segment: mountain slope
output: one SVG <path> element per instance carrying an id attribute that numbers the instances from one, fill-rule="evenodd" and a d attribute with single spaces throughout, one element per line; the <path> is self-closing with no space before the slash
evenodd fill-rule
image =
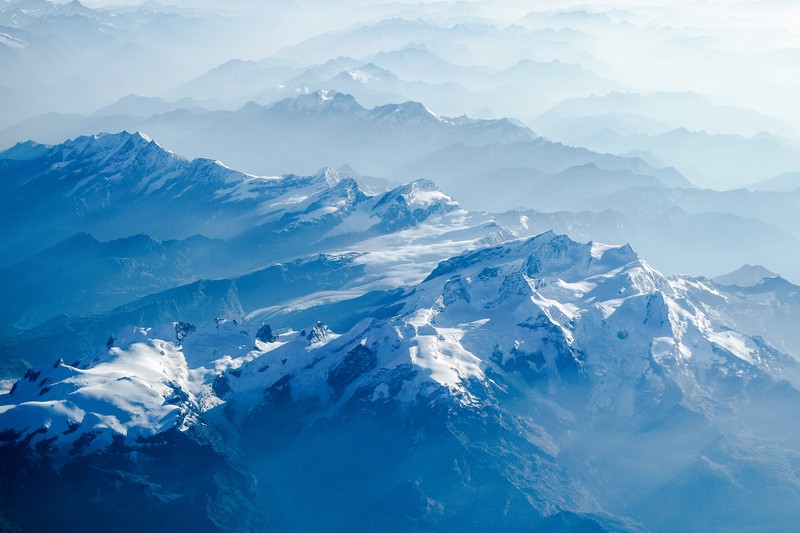
<path id="1" fill-rule="evenodd" d="M 779 276 L 760 265 L 750 265 L 748 264 L 743 266 L 735 271 L 714 278 L 713 281 L 721 285 L 726 286 L 751 287 L 757 285 L 761 282 Z"/>
<path id="2" fill-rule="evenodd" d="M 759 191 L 777 191 L 790 192 L 800 190 L 800 172 L 789 172 L 761 182 L 753 184 L 749 188 L 750 190 Z"/>
<path id="3" fill-rule="evenodd" d="M 148 442 L 135 435 L 191 434 L 193 427 L 225 428 L 225 441 L 237 448 L 268 509 L 267 523 L 297 530 L 317 529 L 325 516 L 324 530 L 373 527 L 428 528 L 449 531 L 480 524 L 510 531 L 530 523 L 547 532 L 588 526 L 610 531 L 650 529 L 694 528 L 697 501 L 707 507 L 706 526 L 736 531 L 754 519 L 768 528 L 783 529 L 797 519 L 789 504 L 800 495 L 800 482 L 786 462 L 798 452 L 795 425 L 786 423 L 788 409 L 800 402 L 798 362 L 720 321 L 714 306 L 698 304 L 718 297 L 718 289 L 700 280 L 662 277 L 628 247 L 581 243 L 548 232 L 528 240 L 481 248 L 443 262 L 402 298 L 392 316 L 366 319 L 338 335 L 322 323 L 275 331 L 259 324 L 222 321 L 198 328 L 185 324 L 147 329 L 122 329 L 98 357 L 67 365 L 60 363 L 31 372 L 2 401 L 0 424 L 7 429 L 2 453 L 49 454 L 48 450 L 77 450 L 55 465 L 69 478 L 69 465 L 94 460 L 115 438 L 133 451 Z M 176 449 L 171 437 L 159 440 L 151 452 Z M 304 488 L 310 480 L 320 489 L 311 495 Z M 18 521 L 20 515 L 6 506 L 7 517 Z M 655 505 L 660 497 L 673 503 L 668 507 Z M 35 485 L 22 483 L 23 494 Z"/>
<path id="4" fill-rule="evenodd" d="M 206 160 L 188 161 L 165 150 L 143 134 L 122 132 L 78 138 L 56 146 L 41 148 L 33 157 L 17 158 L 13 149 L 1 155 L 5 165 L 1 187 L 4 194 L 2 219 L 13 237 L 3 244 L 8 257 L 25 257 L 31 248 L 40 249 L 81 231 L 88 231 L 99 238 L 115 238 L 131 235 L 131 227 L 160 239 L 185 238 L 201 232 L 210 237 L 224 237 L 239 229 L 232 224 L 241 216 L 243 225 L 255 219 L 254 203 L 244 196 L 246 184 L 268 188 L 273 183 L 232 171 L 217 162 Z M 166 226 L 163 217 L 170 212 L 172 223 Z M 225 224 L 214 223 L 215 216 L 227 219 Z M 45 219 L 53 225 L 45 228 L 38 222 Z"/>
<path id="5" fill-rule="evenodd" d="M 78 314 L 97 313 L 174 285 L 191 281 L 203 273 L 208 277 L 219 268 L 214 267 L 211 257 L 222 252 L 222 242 L 197 236 L 181 241 L 158 242 L 142 234 L 103 243 L 82 232 L 0 271 L 0 285 L 5 296 L 5 305 L 0 311 L 0 330 L 5 334 L 12 330 L 30 327 L 59 314 Z"/>
<path id="6" fill-rule="evenodd" d="M 744 108 L 719 105 L 693 92 L 659 92 L 648 94 L 613 92 L 605 95 L 564 100 L 531 122 L 546 135 L 559 138 L 577 122 L 590 118 L 598 119 L 598 123 L 606 122 L 617 115 L 641 121 L 654 129 L 647 131 L 638 128 L 633 131 L 622 131 L 612 128 L 620 134 L 648 133 L 657 134 L 683 127 L 690 130 L 724 134 L 737 134 L 749 137 L 765 131 L 792 137 L 792 130 L 785 124 L 775 119 Z M 586 135 L 593 131 L 584 129 L 581 135 Z"/>
<path id="7" fill-rule="evenodd" d="M 579 137 L 562 138 L 566 141 L 597 151 L 617 154 L 646 153 L 678 169 L 698 185 L 720 189 L 727 189 L 749 185 L 783 173 L 796 170 L 800 164 L 800 150 L 795 142 L 762 132 L 752 137 L 744 137 L 737 135 L 708 134 L 704 131 L 689 131 L 685 127 L 653 135 L 643 134 L 621 135 L 606 130 L 597 135 L 585 134 Z"/>
<path id="8" fill-rule="evenodd" d="M 46 345 L 55 344 L 65 350 L 88 354 L 101 347 L 108 335 L 126 323 L 138 324 L 182 319 L 208 320 L 220 314 L 274 313 L 270 309 L 285 303 L 302 310 L 302 299 L 327 301 L 326 290 L 343 290 L 350 297 L 394 289 L 421 280 L 441 258 L 506 236 L 488 215 L 467 212 L 429 181 L 418 181 L 379 193 L 344 172 L 326 169 L 312 176 L 257 177 L 239 173 L 209 160 L 186 161 L 136 133 L 82 138 L 53 147 L 32 144 L 20 145 L 4 154 L 8 209 L 3 214 L 8 238 L 4 243 L 10 265 L 5 267 L 0 285 L 7 297 L 3 317 L 1 349 L 4 360 L 15 356 L 38 362 Z M 344 276 L 339 284 L 314 289 L 314 268 L 307 267 L 305 290 L 288 295 L 282 288 L 288 280 L 268 273 L 293 271 L 296 265 L 321 263 L 317 275 L 324 275 L 338 259 L 345 258 L 358 279 Z M 171 224 L 153 213 L 169 213 Z M 64 329 L 75 331 L 74 335 L 61 335 Z M 327 263 L 318 258 L 335 257 Z"/>
<path id="9" fill-rule="evenodd" d="M 629 158 L 596 153 L 586 149 L 552 142 L 541 138 L 530 141 L 474 147 L 458 144 L 446 147 L 429 156 L 402 167 L 404 175 L 431 177 L 462 199 L 466 206 L 476 209 L 490 208 L 499 211 L 523 207 L 551 211 L 593 204 L 597 199 L 635 187 L 653 186 L 657 188 L 693 188 L 692 184 L 678 172 L 670 168 L 654 168 L 638 158 Z M 488 206 L 484 205 L 483 190 L 488 181 L 499 184 L 498 193 Z"/>
<path id="10" fill-rule="evenodd" d="M 117 239 L 139 233 L 161 240 L 185 239 L 198 234 L 211 238 L 230 239 L 248 231 L 266 238 L 269 232 L 286 234 L 287 224 L 299 234 L 319 225 L 327 232 L 361 207 L 376 208 L 371 224 L 369 214 L 360 226 L 349 231 L 379 230 L 380 217 L 410 217 L 392 223 L 407 227 L 436 212 L 443 213 L 456 207 L 456 203 L 429 189 L 430 201 L 408 205 L 414 195 L 395 191 L 392 211 L 374 205 L 381 200 L 373 193 L 367 194 L 350 174 L 326 168 L 313 175 L 255 176 L 231 170 L 219 162 L 205 159 L 186 160 L 164 149 L 141 133 L 123 133 L 83 137 L 54 146 L 20 145 L 0 155 L 2 178 L 0 189 L 4 194 L 2 220 L 9 233 L 3 247 L 7 261 L 25 257 L 80 232 L 86 232 L 100 239 Z M 419 182 L 414 190 L 433 187 Z M 170 224 L 163 223 L 169 213 Z"/>

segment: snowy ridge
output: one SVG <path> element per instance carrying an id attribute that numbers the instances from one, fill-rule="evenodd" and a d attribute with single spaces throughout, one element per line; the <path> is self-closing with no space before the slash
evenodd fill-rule
<path id="1" fill-rule="evenodd" d="M 77 230 L 108 239 L 127 237 L 133 231 L 147 234 L 159 239 L 184 239 L 198 233 L 215 238 L 230 238 L 243 233 L 268 233 L 273 230 L 288 233 L 299 227 L 323 226 L 339 235 L 354 231 L 393 231 L 414 225 L 426 219 L 458 208 L 457 204 L 429 182 L 420 182 L 386 194 L 361 185 L 358 178 L 346 169 L 323 168 L 314 175 L 257 176 L 231 170 L 221 162 L 207 159 L 186 160 L 163 148 L 143 134 L 123 132 L 82 137 L 52 147 L 31 144 L 19 145 L 3 154 L 12 163 L 7 179 L 1 187 L 26 200 L 14 205 L 12 209 L 35 212 L 38 216 L 70 221 L 68 225 L 60 224 L 51 231 L 34 237 L 34 231 L 19 231 L 24 246 L 41 247 L 69 237 Z M 170 211 L 174 224 L 166 225 L 151 214 Z M 43 195 L 54 198 L 47 210 L 34 200 Z M 352 215 L 358 220 L 335 228 Z M 17 217 L 20 225 L 28 224 L 23 217 Z M 25 248 L 17 254 L 26 255 L 31 252 Z"/>
<path id="2" fill-rule="evenodd" d="M 403 300 L 400 312 L 386 320 L 366 319 L 339 336 L 320 323 L 307 331 L 285 331 L 262 342 L 257 325 L 225 321 L 200 328 L 182 325 L 119 332 L 107 353 L 79 365 L 56 364 L 52 369 L 33 370 L 3 400 L 1 423 L 36 442 L 58 436 L 59 447 L 74 446 L 81 433 L 104 434 L 97 447 L 115 432 L 132 438 L 194 423 L 197 414 L 230 400 L 242 416 L 257 406 L 265 391 L 283 387 L 294 401 L 314 397 L 330 410 L 364 395 L 374 401 L 419 401 L 443 388 L 465 405 L 483 405 L 491 396 L 497 376 L 544 376 L 555 383 L 581 376 L 591 384 L 593 409 L 611 409 L 627 417 L 636 412 L 635 392 L 644 376 L 651 391 L 663 390 L 663 375 L 669 376 L 682 386 L 687 407 L 703 411 L 708 405 L 708 383 L 717 372 L 797 380 L 796 363 L 754 339 L 715 324 L 713 318 L 689 302 L 694 293 L 713 290 L 678 278 L 669 280 L 650 267 L 629 247 L 576 242 L 550 232 L 528 240 L 478 250 L 444 262 Z M 475 394 L 475 382 L 482 384 L 483 397 Z"/>
<path id="3" fill-rule="evenodd" d="M 15 184 L 18 189 L 37 179 L 57 179 L 70 187 L 64 194 L 69 197 L 76 196 L 76 202 L 87 202 L 81 199 L 111 188 L 127 190 L 147 196 L 165 188 L 178 197 L 187 191 L 177 179 L 182 173 L 208 180 L 218 179 L 225 182 L 242 175 L 225 167 L 220 162 L 201 159 L 189 161 L 165 149 L 141 132 L 129 133 L 124 131 L 113 135 L 106 133 L 81 137 L 51 147 L 37 146 L 36 159 L 43 159 L 50 165 L 40 174 L 33 174 L 28 181 Z M 19 146 L 9 150 L 13 157 Z"/>
<path id="4" fill-rule="evenodd" d="M 136 490 L 168 502 L 173 490 L 217 486 L 222 479 L 243 505 L 260 509 L 253 480 L 275 489 L 268 508 L 315 512 L 326 503 L 307 499 L 295 480 L 316 479 L 338 486 L 343 471 L 376 484 L 374 505 L 416 515 L 432 525 L 455 519 L 463 530 L 483 511 L 512 531 L 545 521 L 587 521 L 613 531 L 641 531 L 630 517 L 653 516 L 618 502 L 657 502 L 664 489 L 683 494 L 680 475 L 696 476 L 753 513 L 771 499 L 781 505 L 800 496 L 800 482 L 784 458 L 796 453 L 793 426 L 775 406 L 800 406 L 798 352 L 787 310 L 799 309 L 800 289 L 775 276 L 749 287 L 723 286 L 704 278 L 664 277 L 628 246 L 574 241 L 553 231 L 518 240 L 490 214 L 469 212 L 427 179 L 383 191 L 368 190 L 350 170 L 325 168 L 312 175 L 257 176 L 236 172 L 216 161 L 180 159 L 138 133 L 86 137 L 59 146 L 21 145 L 5 154 L 10 186 L 22 198 L 50 198 L 44 209 L 36 202 L 18 204 L 20 234 L 46 240 L 61 228 L 84 228 L 85 234 L 69 238 L 6 272 L 57 272 L 55 290 L 67 302 L 94 288 L 82 265 L 96 265 L 109 275 L 108 288 L 129 287 L 131 273 L 164 275 L 164 289 L 96 316 L 58 317 L 13 338 L 20 358 L 46 353 L 66 358 L 31 370 L 0 398 L 0 451 L 10 464 L 39 465 L 44 485 L 57 476 L 69 485 L 88 467 L 100 486 Z M 29 284 L 12 294 L 32 325 L 68 308 L 26 307 L 27 293 L 42 289 Z M 224 274 L 184 284 L 181 272 L 209 254 Z M 166 243 L 149 236 L 150 230 L 209 235 Z M 340 495 L 347 514 L 359 517 L 367 503 Z M 59 221 L 37 236 L 23 224 L 30 219 Z M 531 235 L 533 225 L 518 215 L 511 228 L 520 236 Z M 183 454 L 204 464 L 186 477 L 192 463 L 169 461 L 170 454 Z M 117 483 L 107 469 L 128 477 Z M 152 214 L 169 214 L 170 225 Z M 184 500 L 185 509 L 205 504 Z M 257 511 L 242 516 L 258 523 Z M 134 229 L 144 235 L 124 239 Z"/>
<path id="5" fill-rule="evenodd" d="M 26 433 L 44 429 L 47 435 L 59 435 L 55 441 L 56 447 L 71 454 L 96 452 L 110 445 L 114 434 L 122 435 L 134 441 L 141 436 L 148 436 L 191 423 L 193 411 L 197 412 L 197 401 L 193 394 L 188 394 L 188 370 L 185 361 L 176 346 L 168 341 L 148 340 L 146 332 L 142 331 L 126 340 L 125 349 L 111 348 L 108 353 L 94 359 L 87 370 L 58 361 L 52 367 L 30 372 L 10 392 L 20 403 L 11 412 L 3 411 L 4 427 Z"/>
<path id="6" fill-rule="evenodd" d="M 629 516 L 640 517 L 636 508 L 618 506 L 620 497 L 647 502 L 665 488 L 681 490 L 680 473 L 688 472 L 752 509 L 760 509 L 768 499 L 783 505 L 800 494 L 800 481 L 785 465 L 786 454 L 793 454 L 793 428 L 769 408 L 778 401 L 800 406 L 800 365 L 759 338 L 737 330 L 719 299 L 740 298 L 703 279 L 663 276 L 641 259 L 631 247 L 577 242 L 549 231 L 530 239 L 484 245 L 440 262 L 422 282 L 418 277 L 382 304 L 347 285 L 280 306 L 288 312 L 297 307 L 306 326 L 273 329 L 257 317 L 277 317 L 275 309 L 253 313 L 245 322 L 221 319 L 206 325 L 181 322 L 150 328 L 122 328 L 98 356 L 66 365 L 63 361 L 31 371 L 0 399 L 0 449 L 64 472 L 112 459 L 113 467 L 136 472 L 141 466 L 136 457 L 160 457 L 187 446 L 192 451 L 213 441 L 226 459 L 245 454 L 260 482 L 276 478 L 277 487 L 293 490 L 295 479 L 313 478 L 337 484 L 348 467 L 376 481 L 377 498 L 398 506 L 395 489 L 406 481 L 405 467 L 419 480 L 412 498 L 400 502 L 402 512 L 420 513 L 431 520 L 464 516 L 463 499 L 480 495 L 483 504 L 502 510 L 511 497 L 525 521 L 560 520 L 564 513 L 604 525 L 608 531 L 643 531 Z M 424 224 L 365 241 L 371 249 L 351 254 L 347 263 L 363 262 L 367 282 L 372 268 L 392 271 L 384 277 L 400 279 L 404 264 L 378 257 L 381 244 L 433 229 Z M 433 191 L 425 182 L 358 203 L 411 205 Z M 340 332 L 311 317 L 340 313 L 363 318 Z M 759 498 L 742 489 L 755 471 Z M 451 222 L 465 215 L 457 208 L 438 217 Z M 500 497 L 486 495 L 485 482 L 503 489 Z M 271 465 L 274 478 L 258 473 L 264 460 Z M 220 466 L 229 480 L 238 479 L 226 464 Z M 289 494 L 284 505 L 306 505 Z M 364 506 L 345 497 L 342 505 Z M 348 184 L 345 177 L 328 190 Z"/>
<path id="7" fill-rule="evenodd" d="M 278 111 L 288 113 L 293 113 L 302 112 L 310 114 L 321 114 L 325 113 L 336 114 L 347 114 L 357 112 L 363 112 L 364 108 L 360 106 L 352 96 L 336 92 L 336 91 L 321 90 L 310 93 L 298 95 L 296 98 L 287 98 L 268 107 L 271 112 Z"/>
<path id="8" fill-rule="evenodd" d="M 369 109 L 360 105 L 353 96 L 333 90 L 322 89 L 312 92 L 300 94 L 295 97 L 285 99 L 260 109 L 259 112 L 270 115 L 303 116 L 307 117 L 332 115 L 341 117 L 349 121 L 363 121 L 373 128 L 385 127 L 398 129 L 420 126 L 434 126 L 445 131 L 463 131 L 468 139 L 470 125 L 476 130 L 474 135 L 485 129 L 485 137 L 495 136 L 495 140 L 508 138 L 519 142 L 533 139 L 537 136 L 527 128 L 512 124 L 507 119 L 499 120 L 479 120 L 466 117 L 448 118 L 433 112 L 420 102 L 408 101 L 403 103 L 382 105 Z M 366 83 L 376 74 L 365 67 L 345 71 L 341 74 L 360 83 Z"/>
<path id="9" fill-rule="evenodd" d="M 257 330 L 245 331 L 235 322 L 221 320 L 198 330 L 194 325 L 179 323 L 153 328 L 124 328 L 110 338 L 107 349 L 93 359 L 66 364 L 60 358 L 52 366 L 29 371 L 12 389 L 8 396 L 17 402 L 16 407 L 9 404 L 0 407 L 2 427 L 34 438 L 27 440 L 34 445 L 42 441 L 69 456 L 92 453 L 111 445 L 114 434 L 124 436 L 130 444 L 135 444 L 140 437 L 148 437 L 177 428 L 183 430 L 196 423 L 201 412 L 219 405 L 220 401 L 212 392 L 213 382 L 218 373 L 241 365 L 256 344 Z M 274 347 L 269 343 L 260 343 L 263 348 Z"/>

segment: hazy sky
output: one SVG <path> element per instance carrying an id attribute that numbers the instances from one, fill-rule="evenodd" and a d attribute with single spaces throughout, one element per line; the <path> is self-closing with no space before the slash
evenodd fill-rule
<path id="1" fill-rule="evenodd" d="M 232 0 L 222 3 L 212 0 L 164 0 L 161 4 L 189 8 L 196 8 L 229 11 L 267 12 L 294 7 L 374 7 L 378 5 L 401 7 L 419 6 L 423 4 L 472 4 L 490 7 L 497 17 L 512 19 L 533 10 L 545 10 L 571 8 L 594 9 L 598 10 L 619 7 L 642 9 L 650 11 L 666 7 L 673 9 L 688 9 L 695 13 L 706 12 L 715 18 L 742 17 L 752 20 L 768 20 L 774 25 L 800 31 L 800 2 L 792 0 L 661 0 L 656 2 L 639 0 L 587 1 L 563 0 L 464 0 L 445 2 L 438 0 L 425 0 L 414 2 L 399 2 L 388 0 L 351 0 L 334 4 L 317 0 Z M 134 5 L 149 3 L 138 0 L 82 0 L 83 4 L 92 7 Z M 54 0 L 58 3 L 67 3 L 68 0 Z"/>
<path id="2" fill-rule="evenodd" d="M 577 27 L 577 31 L 587 31 L 596 41 L 587 51 L 610 68 L 603 73 L 635 91 L 693 91 L 713 97 L 717 103 L 747 107 L 794 123 L 800 125 L 800 112 L 795 95 L 800 91 L 800 76 L 794 68 L 800 58 L 800 2 L 785 0 L 662 0 L 656 2 L 637 0 L 589 1 L 561 0 L 461 0 L 457 2 L 426 1 L 410 2 L 347 0 L 335 3 L 319 0 L 233 0 L 223 3 L 210 0 L 165 0 L 163 4 L 249 14 L 270 12 L 269 16 L 243 18 L 232 22 L 241 25 L 233 38 L 218 39 L 212 56 L 219 64 L 230 58 L 259 60 L 319 33 L 333 31 L 389 16 L 424 17 L 447 26 L 469 17 L 482 17 L 501 26 L 518 23 L 523 16 L 533 11 L 549 11 L 569 8 L 608 11 L 613 24 L 594 27 Z M 89 6 L 116 6 L 142 4 L 137 0 L 83 0 Z M 483 56 L 497 58 L 491 66 L 502 67 L 510 55 L 501 50 L 483 49 Z M 185 62 L 198 67 L 197 75 L 214 66 L 206 57 L 198 57 Z M 640 28 L 637 32 L 629 31 L 629 25 L 619 23 L 623 17 Z M 365 58 L 377 50 L 364 50 Z M 625 12 L 613 12 L 614 5 Z M 330 58 L 314 58 L 321 62 Z"/>

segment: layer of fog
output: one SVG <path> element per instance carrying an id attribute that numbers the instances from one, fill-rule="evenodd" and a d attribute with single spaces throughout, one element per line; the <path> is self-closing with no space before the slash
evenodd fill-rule
<path id="1" fill-rule="evenodd" d="M 94 2 L 61 4 L 16 0 L 0 3 L 0 61 L 6 74 L 0 81 L 0 150 L 27 139 L 54 144 L 77 134 L 141 129 L 183 155 L 217 158 L 239 170 L 255 173 L 313 172 L 322 165 L 350 165 L 355 171 L 400 181 L 422 177 L 433 179 L 471 210 L 554 212 L 547 223 L 584 238 L 633 241 L 654 257 L 668 257 L 676 242 L 698 237 L 714 250 L 748 250 L 750 254 L 717 252 L 686 262 L 690 250 L 680 249 L 673 260 L 657 260 L 667 270 L 713 275 L 735 268 L 737 259 L 764 263 L 791 277 L 800 234 L 792 215 L 800 182 L 800 110 L 795 95 L 800 93 L 800 73 L 792 68 L 800 57 L 800 33 L 794 23 L 799 9 L 788 2 L 551 2 L 402 2 L 236 1 L 221 5 L 210 2 Z M 605 166 L 567 149 L 538 161 L 526 150 L 484 157 L 492 142 L 470 143 L 469 159 L 454 147 L 464 139 L 431 144 L 429 154 L 417 147 L 413 157 L 397 158 L 390 142 L 370 155 L 389 154 L 383 162 L 320 136 L 304 145 L 302 127 L 286 136 L 286 123 L 264 121 L 258 113 L 274 102 L 319 90 L 334 90 L 351 95 L 366 108 L 417 100 L 438 116 L 484 118 L 508 117 L 546 139 L 642 162 L 646 170 L 620 175 L 628 167 Z M 653 183 L 656 173 L 674 167 L 681 175 L 706 192 L 681 183 L 677 192 Z M 331 132 L 348 121 L 332 115 L 322 129 Z M 369 128 L 347 134 L 356 144 L 370 138 Z M 488 182 L 503 187 L 489 199 L 481 192 Z M 575 180 L 595 180 L 573 197 Z M 743 187 L 772 192 L 766 195 L 732 190 Z M 277 149 L 289 138 L 298 140 L 290 150 Z M 417 129 L 401 129 L 406 135 L 418 135 Z"/>

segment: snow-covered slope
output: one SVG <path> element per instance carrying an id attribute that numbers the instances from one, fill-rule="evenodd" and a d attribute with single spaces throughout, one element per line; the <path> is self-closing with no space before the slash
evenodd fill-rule
<path id="1" fill-rule="evenodd" d="M 3 220 L 13 231 L 14 237 L 5 242 L 5 251 L 10 252 L 17 246 L 21 247 L 9 256 L 25 257 L 28 248 L 38 245 L 39 249 L 80 231 L 87 231 L 98 237 L 115 238 L 138 232 L 150 234 L 158 238 L 182 238 L 201 232 L 211 237 L 227 236 L 241 229 L 232 224 L 237 217 L 250 218 L 242 224 L 253 221 L 252 202 L 247 202 L 247 190 L 260 185 L 265 189 L 284 182 L 278 180 L 260 179 L 230 170 L 218 162 L 200 159 L 188 161 L 164 149 L 142 133 L 122 133 L 82 137 L 51 147 L 38 147 L 18 156 L 19 150 L 13 149 L 3 154 Z M 167 215 L 173 223 L 163 224 Z M 243 213 L 242 203 L 251 209 Z M 281 193 L 273 190 L 272 199 Z M 215 217 L 225 222 L 214 222 Z"/>
<path id="2" fill-rule="evenodd" d="M 81 138 L 51 147 L 33 144 L 20 145 L 5 153 L 3 219 L 8 238 L 3 241 L 3 259 L 11 264 L 0 270 L 6 306 L 0 314 L 2 335 L 22 334 L 0 342 L 2 358 L 18 357 L 40 363 L 44 346 L 54 344 L 67 351 L 92 354 L 112 331 L 127 323 L 146 326 L 153 320 L 208 320 L 208 313 L 229 309 L 239 314 L 271 313 L 284 303 L 297 310 L 322 297 L 314 282 L 298 286 L 310 292 L 264 291 L 267 282 L 285 286 L 288 280 L 268 275 L 276 264 L 287 272 L 303 271 L 307 277 L 325 277 L 334 261 L 323 264 L 316 274 L 296 265 L 296 260 L 313 262 L 321 254 L 350 258 L 359 279 L 337 278 L 339 285 L 325 285 L 325 290 L 346 290 L 347 297 L 395 288 L 422 280 L 438 261 L 476 246 L 508 238 L 487 214 L 468 213 L 430 181 L 420 180 L 385 191 L 367 185 L 346 170 L 324 169 L 312 176 L 259 177 L 236 172 L 215 161 L 182 159 L 139 134 L 119 133 Z M 60 335 L 64 327 L 76 331 L 76 335 Z"/>
<path id="3" fill-rule="evenodd" d="M 800 340 L 796 334 L 797 317 L 800 310 L 800 287 L 759 266 L 753 267 L 746 266 L 736 272 L 713 280 L 714 289 L 701 295 L 702 305 L 710 310 L 715 319 L 733 329 L 762 338 L 768 343 L 800 361 Z"/>
<path id="4" fill-rule="evenodd" d="M 83 137 L 54 146 L 22 144 L 0 155 L 3 179 L 0 187 L 4 194 L 2 220 L 10 233 L 3 246 L 6 265 L 81 232 L 86 232 L 103 240 L 124 238 L 139 233 L 159 239 L 184 239 L 199 234 L 212 238 L 232 239 L 246 232 L 263 234 L 270 228 L 286 233 L 299 226 L 311 226 L 324 221 L 327 231 L 361 208 L 360 204 L 370 198 L 380 201 L 370 187 L 361 185 L 351 173 L 326 168 L 311 176 L 288 175 L 275 177 L 255 176 L 231 170 L 220 162 L 203 159 L 187 160 L 166 150 L 143 134 L 124 132 Z M 382 208 L 368 216 L 358 228 L 354 226 L 348 231 L 365 231 L 379 225 L 382 215 L 395 218 L 383 223 L 396 225 L 393 230 L 416 223 L 435 213 L 441 214 L 458 206 L 449 198 L 431 193 L 422 201 L 398 194 L 392 209 Z"/>
<path id="5" fill-rule="evenodd" d="M 742 531 L 743 517 L 781 530 L 798 518 L 787 506 L 800 495 L 800 481 L 784 463 L 797 452 L 795 429 L 785 419 L 800 401 L 798 363 L 756 337 L 731 329 L 708 302 L 726 295 L 704 280 L 663 277 L 628 247 L 578 242 L 547 232 L 531 239 L 480 248 L 441 262 L 423 281 L 407 288 L 389 316 L 365 318 L 351 328 L 337 332 L 311 319 L 305 328 L 271 329 L 261 322 L 219 321 L 198 327 L 184 323 L 148 328 L 123 328 L 97 357 L 31 370 L 2 401 L 3 453 L 21 453 L 26 461 L 53 456 L 49 468 L 65 470 L 72 464 L 96 464 L 114 442 L 133 453 L 163 454 L 173 446 L 171 438 L 153 441 L 160 435 L 186 434 L 200 427 L 222 431 L 260 485 L 268 520 L 290 529 L 307 530 L 324 517 L 330 528 L 383 528 L 401 519 L 404 526 L 452 530 L 477 524 L 510 531 L 531 523 L 546 531 L 563 531 L 567 524 L 582 523 L 613 530 L 693 528 L 698 501 L 709 510 L 708 527 Z M 432 193 L 411 189 L 406 194 L 425 202 Z M 339 490 L 307 493 L 308 483 Z M 664 497 L 673 505 L 657 505 Z"/>
<path id="6" fill-rule="evenodd" d="M 392 369 L 407 363 L 419 367 L 425 377 L 460 394 L 468 394 L 464 384 L 473 379 L 484 381 L 486 365 L 521 364 L 524 370 L 559 377 L 559 364 L 572 372 L 587 367 L 604 376 L 608 387 L 625 384 L 615 365 L 623 358 L 637 375 L 653 363 L 677 370 L 745 364 L 780 379 L 794 379 L 793 361 L 737 333 L 716 327 L 700 308 L 695 308 L 686 300 L 691 294 L 714 290 L 701 285 L 691 286 L 684 279 L 669 280 L 644 263 L 629 246 L 609 246 L 592 243 L 580 244 L 549 232 L 524 242 L 482 249 L 442 262 L 405 302 L 401 312 L 384 324 L 368 323 L 356 328 L 358 338 L 376 338 L 376 368 Z M 541 354 L 540 366 L 514 360 L 542 349 L 541 331 L 547 330 L 566 352 Z M 612 402 L 619 411 L 634 412 L 633 397 L 621 396 L 626 402 L 611 401 L 620 392 L 612 388 L 602 402 Z M 354 345 L 352 331 L 347 340 L 337 340 L 334 346 Z M 641 368 L 630 357 L 638 352 Z M 294 355 L 300 368 L 308 362 Z M 310 356 L 319 366 L 318 356 Z M 276 376 L 286 375 L 281 369 Z"/>

